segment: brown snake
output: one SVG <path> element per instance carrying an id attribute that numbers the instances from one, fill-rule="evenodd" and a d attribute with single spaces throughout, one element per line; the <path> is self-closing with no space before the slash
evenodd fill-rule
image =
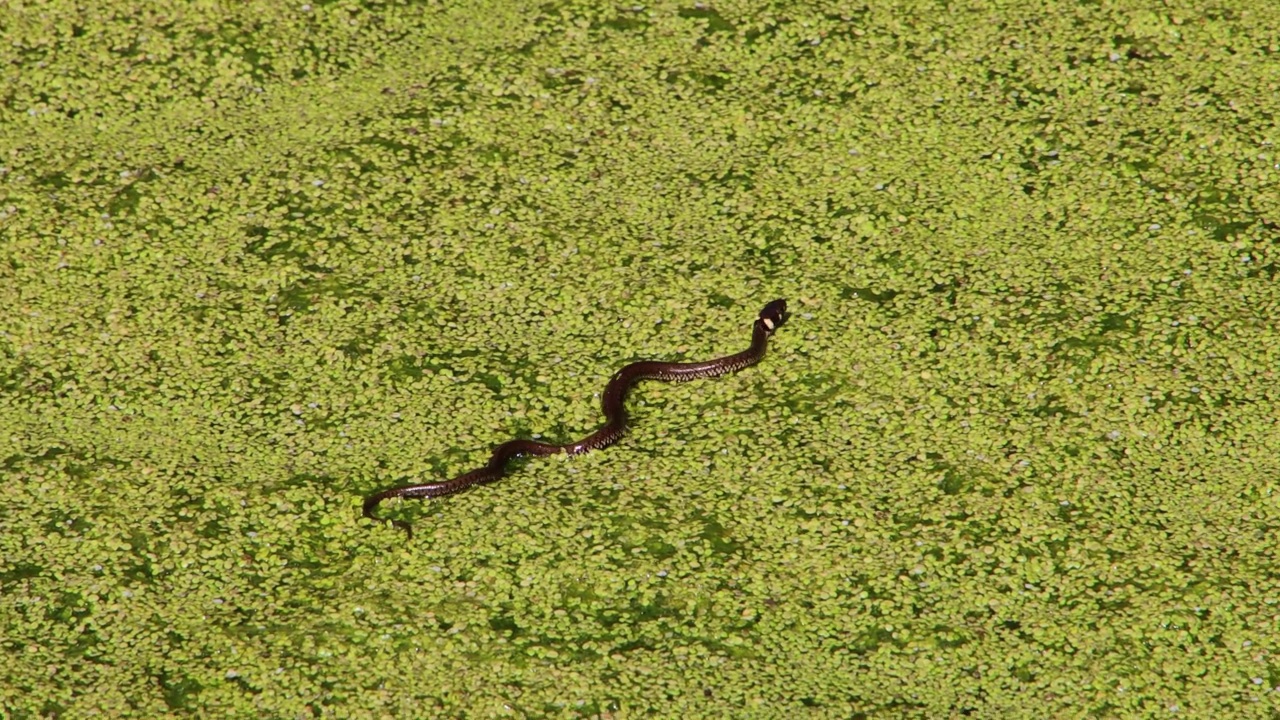
<path id="1" fill-rule="evenodd" d="M 648 361 L 633 362 L 620 369 L 606 385 L 602 398 L 602 408 L 607 422 L 597 430 L 579 441 L 560 445 L 525 439 L 512 439 L 495 447 L 486 465 L 448 480 L 397 486 L 381 490 L 366 497 L 363 504 L 363 516 L 375 520 L 385 520 L 374 513 L 380 502 L 389 498 L 434 498 L 456 493 L 474 485 L 493 482 L 503 478 L 509 460 L 523 456 L 545 456 L 560 453 L 574 455 L 609 446 L 618 440 L 627 430 L 627 416 L 624 401 L 631 386 L 640 380 L 651 379 L 678 382 L 718 376 L 756 364 L 764 357 L 768 339 L 786 320 L 786 300 L 780 299 L 767 303 L 754 323 L 751 345 L 746 350 L 713 360 L 687 363 Z M 391 523 L 412 535 L 411 527 L 407 522 L 391 519 Z"/>

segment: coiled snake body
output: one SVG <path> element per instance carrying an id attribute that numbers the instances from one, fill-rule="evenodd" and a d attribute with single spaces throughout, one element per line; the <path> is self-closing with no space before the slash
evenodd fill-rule
<path id="1" fill-rule="evenodd" d="M 493 482 L 503 477 L 509 460 L 523 456 L 545 456 L 560 453 L 575 455 L 612 445 L 626 432 L 627 418 L 624 401 L 629 390 L 638 380 L 651 379 L 678 382 L 722 375 L 756 364 L 764 357 L 768 339 L 786 320 L 786 300 L 778 299 L 767 304 L 761 311 L 754 324 L 751 345 L 744 351 L 713 360 L 687 363 L 648 361 L 630 363 L 618 371 L 607 384 L 602 396 L 602 408 L 607 422 L 597 430 L 579 441 L 560 445 L 525 439 L 513 439 L 495 447 L 486 465 L 448 480 L 391 487 L 367 496 L 363 504 L 363 516 L 375 520 L 385 520 L 374 513 L 380 502 L 389 498 L 434 498 L 456 493 L 474 485 Z M 407 522 L 391 519 L 391 523 L 411 534 L 411 527 Z"/>

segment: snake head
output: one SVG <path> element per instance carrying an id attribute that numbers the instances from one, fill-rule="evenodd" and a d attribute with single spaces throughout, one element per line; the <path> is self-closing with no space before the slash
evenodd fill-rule
<path id="1" fill-rule="evenodd" d="M 759 315 L 759 322 L 763 324 L 764 328 L 771 333 L 785 323 L 787 317 L 786 310 L 786 299 L 777 299 L 767 304 L 761 311 Z"/>

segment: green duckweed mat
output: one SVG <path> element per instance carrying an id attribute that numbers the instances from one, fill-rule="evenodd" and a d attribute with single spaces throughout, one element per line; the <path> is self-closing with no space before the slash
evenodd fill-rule
<path id="1" fill-rule="evenodd" d="M 640 718 L 1280 718 L 1280 432 L 1280 191 L 1280 6 L 1272 2 L 886 3 L 200 2 L 7 3 L 0 18 L 0 714 L 10 718 Z M 490 446 L 517 435 L 576 440 L 600 423 L 597 395 L 613 371 L 636 358 L 705 359 L 744 349 L 760 306 L 785 296 L 793 312 L 762 365 L 714 380 L 639 387 L 629 436 L 605 452 L 524 462 L 505 481 L 443 500 L 387 503 L 387 513 L 416 524 L 414 538 L 360 518 L 361 496 L 389 484 L 445 478 L 482 464 Z"/>

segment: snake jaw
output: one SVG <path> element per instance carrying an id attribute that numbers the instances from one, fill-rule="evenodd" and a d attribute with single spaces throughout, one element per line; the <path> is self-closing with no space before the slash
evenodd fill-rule
<path id="1" fill-rule="evenodd" d="M 786 322 L 786 299 L 777 299 L 767 304 L 760 312 L 759 319 L 767 332 L 771 333 Z"/>

